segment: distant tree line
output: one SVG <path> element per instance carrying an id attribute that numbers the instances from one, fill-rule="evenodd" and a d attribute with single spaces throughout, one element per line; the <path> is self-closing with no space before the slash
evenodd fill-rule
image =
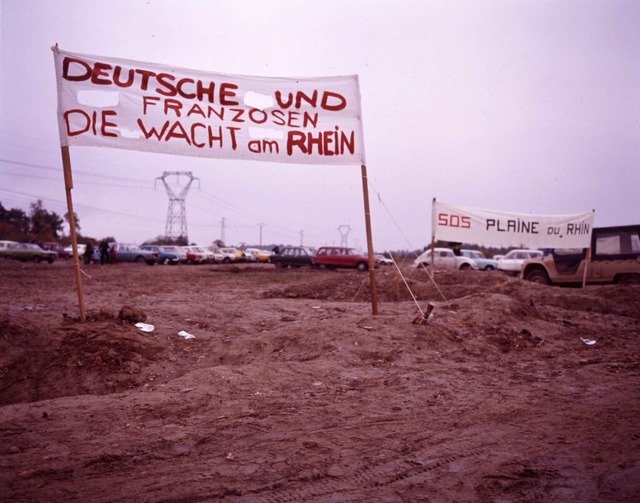
<path id="1" fill-rule="evenodd" d="M 142 244 L 152 244 L 166 246 L 170 245 L 179 246 L 185 246 L 189 245 L 187 237 L 183 236 L 179 236 L 175 238 L 159 235 L 152 239 L 146 241 Z"/>
<path id="2" fill-rule="evenodd" d="M 65 245 L 70 244 L 70 236 L 64 234 L 64 226 L 68 224 L 68 215 L 60 216 L 56 212 L 45 210 L 42 200 L 38 200 L 31 204 L 28 212 L 18 208 L 6 209 L 0 201 L 0 240 L 8 240 L 20 242 L 30 242 L 39 244 L 45 242 L 58 242 Z M 102 241 L 112 242 L 117 240 L 112 236 L 104 237 L 99 239 L 88 236 L 83 236 L 80 231 L 79 217 L 74 213 L 78 243 L 91 243 L 95 245 Z M 163 236 L 158 236 L 147 242 L 166 245 L 188 245 L 187 237 L 170 238 Z"/>
<path id="3" fill-rule="evenodd" d="M 41 200 L 37 200 L 35 203 L 31 203 L 29 213 L 17 208 L 7 209 L 0 203 L 0 239 L 24 242 L 34 242 L 59 241 L 63 235 L 63 229 L 66 219 L 54 212 L 51 212 L 45 209 Z M 80 228 L 77 216 L 76 218 L 76 229 Z"/>

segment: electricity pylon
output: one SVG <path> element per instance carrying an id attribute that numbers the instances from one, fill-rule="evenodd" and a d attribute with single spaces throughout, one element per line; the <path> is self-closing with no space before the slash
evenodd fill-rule
<path id="1" fill-rule="evenodd" d="M 340 246 L 343 247 L 348 247 L 348 235 L 352 228 L 348 225 L 341 225 L 337 228 L 341 236 L 341 242 Z"/>
<path id="2" fill-rule="evenodd" d="M 181 172 L 177 171 L 167 172 L 165 171 L 161 177 L 156 178 L 156 181 L 161 180 L 169 197 L 169 203 L 165 231 L 165 236 L 171 239 L 175 239 L 182 238 L 188 242 L 185 202 L 186 196 L 194 180 L 199 180 L 199 178 L 193 176 L 191 172 Z M 177 196 L 167 182 L 165 178 L 176 175 L 178 184 L 180 175 L 186 176 L 189 180 Z"/>

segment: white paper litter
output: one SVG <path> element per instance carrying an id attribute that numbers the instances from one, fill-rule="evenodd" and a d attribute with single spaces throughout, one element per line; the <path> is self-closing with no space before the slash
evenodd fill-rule
<path id="1" fill-rule="evenodd" d="M 587 345 L 594 345 L 596 344 L 596 340 L 592 339 L 588 339 L 584 338 L 581 337 L 582 342 Z"/>
<path id="2" fill-rule="evenodd" d="M 196 337 L 193 335 L 183 330 L 179 332 L 178 335 L 185 338 L 186 339 L 193 339 Z"/>
<path id="3" fill-rule="evenodd" d="M 134 325 L 143 332 L 151 332 L 153 331 L 155 327 L 152 325 L 140 322 L 139 322 Z"/>

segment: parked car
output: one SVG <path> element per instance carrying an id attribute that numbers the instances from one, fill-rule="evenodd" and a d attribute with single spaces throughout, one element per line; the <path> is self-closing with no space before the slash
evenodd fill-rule
<path id="1" fill-rule="evenodd" d="M 147 250 L 153 252 L 157 254 L 157 263 L 164 265 L 175 265 L 179 263 L 180 259 L 174 247 L 160 245 L 150 244 L 140 246 L 142 250 Z"/>
<path id="2" fill-rule="evenodd" d="M 264 263 L 269 262 L 269 257 L 271 256 L 271 252 L 269 251 L 257 248 L 247 248 L 246 250 L 245 248 L 245 253 L 250 253 L 255 257 L 256 261 Z"/>
<path id="3" fill-rule="evenodd" d="M 158 258 L 158 253 L 141 249 L 139 245 L 128 243 L 120 243 L 112 242 L 108 244 L 110 250 L 115 248 L 115 262 L 126 262 L 145 263 L 149 265 L 154 265 Z"/>
<path id="4" fill-rule="evenodd" d="M 206 247 L 206 249 L 210 253 L 210 257 L 214 258 L 213 259 L 213 263 L 222 263 L 225 257 L 225 256 L 221 251 L 218 246 L 214 245 L 213 245 Z"/>
<path id="5" fill-rule="evenodd" d="M 194 245 L 184 246 L 182 247 L 186 254 L 187 264 L 201 264 L 208 263 L 209 259 L 209 252 L 200 246 Z"/>
<path id="6" fill-rule="evenodd" d="M 460 249 L 462 256 L 472 259 L 477 265 L 479 270 L 486 271 L 492 271 L 497 269 L 497 265 L 498 261 L 496 259 L 492 259 L 486 258 L 484 254 L 480 250 Z"/>
<path id="7" fill-rule="evenodd" d="M 67 253 L 66 253 L 62 244 L 55 242 L 43 242 L 39 244 L 41 248 L 47 251 L 51 251 L 56 253 L 58 258 L 67 258 Z"/>
<path id="8" fill-rule="evenodd" d="M 170 253 L 175 254 L 178 258 L 178 262 L 182 264 L 187 262 L 186 253 L 181 246 L 175 245 L 163 245 L 162 247 L 166 253 Z"/>
<path id="9" fill-rule="evenodd" d="M 278 268 L 288 268 L 286 267 L 296 268 L 313 265 L 313 258 L 316 252 L 316 249 L 311 247 L 295 246 L 287 246 L 289 247 L 284 247 L 277 253 L 273 253 L 270 255 L 269 262 L 274 264 Z"/>
<path id="10" fill-rule="evenodd" d="M 369 269 L 369 261 L 368 256 L 359 253 L 352 248 L 342 247 L 320 247 L 313 259 L 313 264 L 319 268 L 354 268 L 360 271 L 365 271 Z M 375 258 L 374 265 L 377 269 L 379 265 L 379 261 Z"/>
<path id="11" fill-rule="evenodd" d="M 69 245 L 63 248 L 63 250 L 66 258 L 68 259 L 73 257 L 73 245 Z M 80 243 L 77 244 L 78 256 L 82 257 L 86 249 L 86 244 Z"/>
<path id="12" fill-rule="evenodd" d="M 640 225 L 597 228 L 592 229 L 591 244 L 591 260 L 587 262 L 587 249 L 554 249 L 542 258 L 528 260 L 524 264 L 522 271 L 522 279 L 543 284 L 573 286 L 580 286 L 585 282 L 589 284 L 604 284 L 608 283 L 625 284 L 640 284 Z"/>
<path id="13" fill-rule="evenodd" d="M 245 253 L 241 250 L 237 248 L 233 247 L 223 247 L 219 250 L 224 256 L 222 263 L 239 262 L 243 262 L 245 258 Z"/>
<path id="14" fill-rule="evenodd" d="M 218 262 L 217 256 L 218 257 L 220 256 L 219 255 L 208 247 L 207 246 L 197 245 L 197 248 L 203 252 L 205 256 L 205 263 L 212 264 Z"/>
<path id="15" fill-rule="evenodd" d="M 9 249 L 12 245 L 14 245 L 18 244 L 18 242 L 9 240 L 0 240 L 0 256 L 4 256 L 5 251 Z"/>
<path id="16" fill-rule="evenodd" d="M 244 254 L 244 261 L 247 262 L 256 262 L 257 260 L 256 256 L 253 250 L 254 249 L 246 249 L 242 250 Z"/>
<path id="17" fill-rule="evenodd" d="M 391 266 L 395 264 L 392 258 L 389 258 L 382 254 L 374 254 L 375 258 L 379 261 L 380 265 L 387 265 Z"/>
<path id="18" fill-rule="evenodd" d="M 415 259 L 414 263 L 414 267 L 419 267 L 424 266 L 428 267 L 432 265 L 432 261 L 435 269 L 465 270 L 478 269 L 478 266 L 474 260 L 461 255 L 456 255 L 452 249 L 437 247 L 433 249 L 433 255 L 431 248 L 428 249 Z"/>
<path id="19" fill-rule="evenodd" d="M 38 263 L 44 261 L 48 262 L 50 264 L 54 262 L 58 253 L 44 250 L 39 245 L 32 243 L 19 243 L 15 242 L 2 249 L 1 256 L 8 260 L 18 260 L 23 262 L 32 261 Z"/>
<path id="20" fill-rule="evenodd" d="M 515 249 L 508 252 L 503 258 L 498 261 L 497 269 L 511 275 L 518 275 L 522 270 L 525 261 L 528 260 L 543 257 L 543 252 L 540 250 L 524 249 Z"/>

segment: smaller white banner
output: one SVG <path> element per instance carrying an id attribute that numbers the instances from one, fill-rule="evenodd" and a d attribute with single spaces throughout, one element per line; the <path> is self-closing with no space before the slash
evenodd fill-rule
<path id="1" fill-rule="evenodd" d="M 512 213 L 464 206 L 455 206 L 434 200 L 432 211 L 432 228 L 433 236 L 437 240 L 466 243 L 488 246 L 520 248 L 586 248 L 590 246 L 591 234 L 593 226 L 594 212 L 563 215 L 540 215 Z"/>

